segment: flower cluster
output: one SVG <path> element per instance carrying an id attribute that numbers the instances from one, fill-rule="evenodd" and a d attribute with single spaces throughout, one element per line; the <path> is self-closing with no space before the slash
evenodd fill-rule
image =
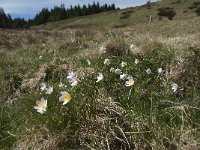
<path id="1" fill-rule="evenodd" d="M 127 70 L 126 67 L 127 66 L 128 66 L 127 62 L 123 61 L 121 61 L 121 62 L 116 68 L 112 67 L 110 68 L 110 72 L 119 76 L 119 79 L 124 81 L 126 87 L 132 87 L 135 83 L 135 80 L 132 75 L 128 74 L 122 70 Z M 47 99 L 41 98 L 40 102 L 38 99 L 36 102 L 36 106 L 34 106 L 34 109 L 38 110 L 36 111 L 42 114 L 46 111 L 47 107 Z M 79 81 L 76 72 L 70 71 L 67 76 L 67 80 L 70 84 L 73 87 L 78 85 Z M 72 98 L 70 94 L 66 91 L 62 91 L 60 92 L 61 96 L 58 98 L 59 102 L 62 102 L 64 106 L 65 105 L 70 102 L 70 101 Z M 53 91 L 53 86 L 49 86 L 45 83 L 41 83 L 41 87 L 40 88 L 42 92 L 45 92 L 45 94 L 50 95 Z M 96 83 L 98 83 L 104 79 L 104 77 L 103 73 L 98 73 L 97 77 L 96 78 Z M 108 66 L 112 65 L 112 60 L 107 58 L 103 62 L 104 65 Z M 178 86 L 176 83 L 172 83 L 171 86 L 172 91 L 175 92 L 178 90 Z M 158 76 L 162 74 L 164 72 L 162 68 L 158 68 L 157 70 Z M 152 72 L 151 68 L 147 68 L 149 69 L 146 69 L 146 74 L 148 75 L 152 74 Z M 59 88 L 63 88 L 62 89 L 66 88 L 66 84 L 65 86 L 62 82 L 59 84 Z M 141 62 L 137 59 L 136 58 L 134 62 L 137 65 Z M 88 65 L 91 65 L 91 63 L 87 58 L 86 62 L 87 60 Z M 106 49 L 102 47 L 100 51 L 104 51 Z M 132 88 L 130 90 L 131 92 Z"/>
<path id="2" fill-rule="evenodd" d="M 47 107 L 47 99 L 41 98 L 40 102 L 38 99 L 36 102 L 36 106 L 34 106 L 34 109 L 38 110 L 36 111 L 42 114 L 46 111 Z M 69 72 L 67 78 L 68 82 L 72 85 L 70 86 L 76 86 L 78 83 L 77 74 L 74 72 Z M 72 99 L 70 94 L 66 91 L 62 91 L 61 94 L 61 96 L 59 98 L 59 102 L 63 102 L 63 105 L 65 105 Z M 45 94 L 49 95 L 53 93 L 53 86 L 47 86 L 47 84 L 45 83 L 41 83 L 41 85 L 40 90 L 45 92 Z M 63 88 L 67 86 L 65 85 L 61 82 L 59 85 L 59 88 Z"/>

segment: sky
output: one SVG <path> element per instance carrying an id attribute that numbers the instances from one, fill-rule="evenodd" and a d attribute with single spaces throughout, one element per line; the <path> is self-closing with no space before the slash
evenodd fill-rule
<path id="1" fill-rule="evenodd" d="M 55 6 L 60 6 L 60 4 L 65 4 L 65 7 L 70 7 L 70 5 L 74 6 L 79 4 L 81 6 L 84 4 L 88 4 L 88 3 L 92 4 L 94 2 L 98 2 L 101 4 L 106 4 L 104 3 L 110 4 L 114 3 L 116 6 L 117 7 L 122 8 L 138 6 L 146 3 L 149 0 L 0 0 L 0 7 L 2 7 L 7 15 L 9 13 L 12 17 L 13 18 L 19 17 L 27 19 L 32 19 L 36 14 L 38 12 L 43 8 L 48 8 L 50 9 L 54 7 Z M 152 2 L 158 0 L 151 0 Z"/>

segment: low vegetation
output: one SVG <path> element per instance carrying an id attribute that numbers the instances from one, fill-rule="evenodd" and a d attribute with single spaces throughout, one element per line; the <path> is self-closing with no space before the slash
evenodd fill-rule
<path id="1" fill-rule="evenodd" d="M 191 149 L 198 150 L 200 146 L 200 67 L 200 44 L 199 40 L 200 36 L 198 23 L 199 17 L 195 15 L 189 18 L 182 18 L 176 8 L 177 16 L 172 20 L 159 20 L 145 24 L 146 16 L 134 24 L 128 24 L 141 8 L 135 8 L 134 11 L 126 10 L 115 12 L 118 20 L 112 19 L 116 21 L 111 26 L 124 24 L 128 26 L 121 28 L 104 28 L 92 25 L 87 29 L 88 21 L 84 26 L 82 21 L 77 27 L 69 28 L 65 21 L 52 23 L 29 30 L 0 30 L 0 143 L 0 149 L 114 149 L 169 149 L 173 150 L 184 149 Z M 147 11 L 153 11 L 156 16 L 158 6 L 153 6 Z M 121 15 L 131 14 L 127 19 L 120 19 Z M 106 17 L 100 13 L 97 17 Z M 48 26 L 50 30 L 41 29 Z M 58 30 L 52 30 L 58 25 Z M 143 12 L 148 8 L 142 8 Z M 90 16 L 91 20 L 95 18 Z M 183 8 L 188 8 L 188 5 Z"/>

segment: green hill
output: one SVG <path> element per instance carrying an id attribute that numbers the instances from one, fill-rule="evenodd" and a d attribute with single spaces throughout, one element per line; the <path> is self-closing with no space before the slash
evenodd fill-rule
<path id="1" fill-rule="evenodd" d="M 176 15 L 174 19 L 177 20 L 190 18 L 190 19 L 198 15 L 194 12 L 195 11 L 188 8 L 193 5 L 193 3 L 197 0 L 179 0 L 166 0 L 162 0 L 161 2 L 155 3 L 150 6 L 150 8 L 149 9 L 147 5 L 139 6 L 141 7 L 130 8 L 102 13 L 98 14 L 80 17 L 72 18 L 65 20 L 55 22 L 51 22 L 46 24 L 40 25 L 36 27 L 32 27 L 35 29 L 60 29 L 82 27 L 86 27 L 86 28 L 90 27 L 111 28 L 116 28 L 129 27 L 142 24 L 148 24 L 151 15 L 152 19 L 152 23 L 156 23 L 160 22 L 159 17 L 157 14 L 159 8 L 167 7 L 171 7 L 176 11 Z"/>

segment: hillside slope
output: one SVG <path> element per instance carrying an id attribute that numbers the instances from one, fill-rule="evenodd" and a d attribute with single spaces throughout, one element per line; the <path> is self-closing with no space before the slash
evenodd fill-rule
<path id="1" fill-rule="evenodd" d="M 196 16 L 198 15 L 194 12 L 195 11 L 188 8 L 194 4 L 192 3 L 197 1 L 195 0 L 181 0 L 181 2 L 179 3 L 175 3 L 179 0 L 162 0 L 156 4 L 152 4 L 151 8 L 149 9 L 146 5 L 138 7 L 119 10 L 107 12 L 102 13 L 93 15 L 78 17 L 60 21 L 48 23 L 34 27 L 32 28 L 37 29 L 60 29 L 82 27 L 86 27 L 86 28 L 90 27 L 111 28 L 118 28 L 129 27 L 142 24 L 148 24 L 149 22 L 149 17 L 152 16 L 153 20 L 152 19 L 152 23 L 156 23 L 160 22 L 159 17 L 157 14 L 159 8 L 168 7 L 173 7 L 177 14 L 174 19 L 177 20 L 191 18 Z"/>

